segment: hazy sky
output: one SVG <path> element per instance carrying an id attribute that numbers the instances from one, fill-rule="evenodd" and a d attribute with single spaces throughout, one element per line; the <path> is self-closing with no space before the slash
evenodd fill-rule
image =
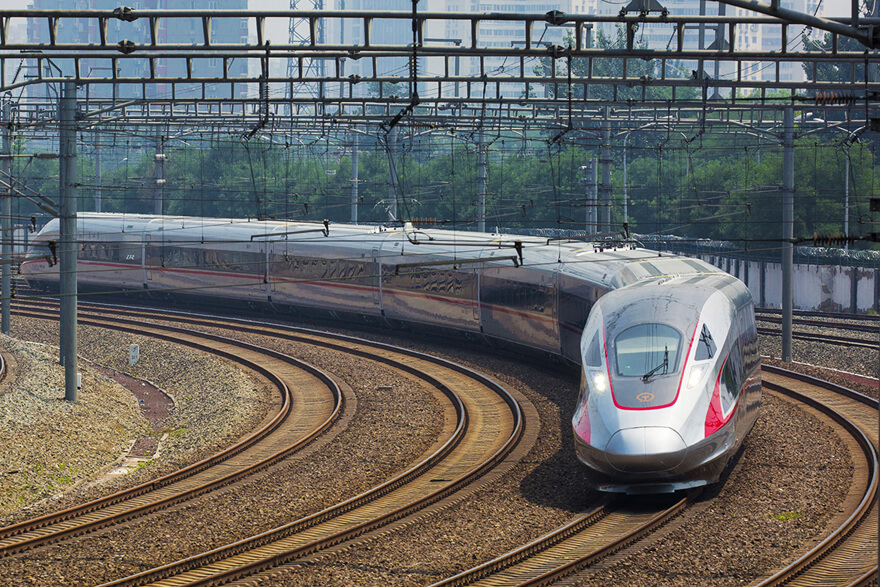
<path id="1" fill-rule="evenodd" d="M 826 10 L 826 16 L 849 16 L 852 4 L 851 0 L 823 0 Z M 277 43 L 287 43 L 287 25 L 283 22 L 278 21 L 274 22 L 270 21 L 267 24 L 267 37 Z M 286 10 L 290 5 L 290 0 L 261 0 L 257 2 L 250 0 L 251 6 L 258 3 L 261 10 Z M 3 9 L 14 10 L 26 8 L 30 0 L 3 0 Z M 124 0 L 120 0 L 120 4 L 125 4 Z M 764 1 L 769 3 L 769 0 Z"/>
<path id="2" fill-rule="evenodd" d="M 832 9 L 827 15 L 844 16 L 849 16 L 850 12 L 851 0 L 823 0 L 824 4 Z M 289 7 L 289 0 L 259 0 L 258 4 L 261 9 L 285 9 Z M 22 9 L 26 8 L 30 0 L 3 0 L 4 9 Z M 251 0 L 251 7 L 256 3 Z M 122 0 L 119 4 L 125 4 Z M 769 0 L 765 0 L 768 4 Z"/>

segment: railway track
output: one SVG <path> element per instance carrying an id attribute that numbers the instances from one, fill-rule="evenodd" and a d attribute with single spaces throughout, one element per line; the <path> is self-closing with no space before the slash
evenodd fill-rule
<path id="1" fill-rule="evenodd" d="M 792 332 L 792 337 L 796 339 L 835 345 L 851 347 L 876 348 L 880 337 L 880 323 L 875 316 L 845 315 L 839 316 L 814 312 L 798 312 L 797 317 L 792 319 L 792 325 L 831 331 L 841 331 L 866 334 L 862 337 L 844 336 L 827 332 L 818 332 L 803 330 L 796 330 Z M 775 328 L 764 326 L 758 326 L 758 333 L 770 336 L 781 336 L 782 317 L 780 313 L 769 310 L 757 310 L 754 317 L 760 322 L 779 325 Z"/>
<path id="2" fill-rule="evenodd" d="M 832 315 L 817 313 L 798 313 L 799 317 L 793 318 L 793 325 L 803 327 L 819 329 L 820 332 L 805 330 L 793 330 L 792 335 L 793 339 L 850 347 L 876 348 L 880 339 L 880 324 L 875 317 L 849 315 L 838 317 Z M 779 326 L 775 327 L 759 326 L 758 331 L 761 335 L 780 336 L 782 319 L 779 312 L 762 310 L 756 312 L 756 320 Z M 866 333 L 863 337 L 844 336 L 821 331 L 843 331 L 853 333 Z"/>
<path id="3" fill-rule="evenodd" d="M 856 464 L 856 476 L 837 529 L 810 551 L 773 576 L 762 579 L 758 585 L 794 584 L 799 585 L 860 584 L 876 580 L 877 512 L 873 507 L 877 486 L 877 402 L 823 382 L 801 378 L 779 369 L 764 366 L 765 388 L 812 405 L 844 425 L 851 438 L 848 442 L 854 455 L 862 454 L 864 458 Z M 576 518 L 564 527 L 496 559 L 437 584 L 531 585 L 548 584 L 580 570 L 637 541 L 664 523 L 686 523 L 686 516 L 676 517 L 688 508 L 687 499 L 678 499 L 673 503 L 639 510 L 612 500 Z M 353 538 L 413 512 L 420 506 L 413 504 L 409 511 L 387 511 L 384 519 L 355 505 L 364 517 L 360 524 L 344 521 L 342 530 L 332 533 L 321 520 L 307 518 L 248 540 L 170 565 L 108 584 L 202 585 L 235 580 Z M 317 335 L 311 331 L 278 327 L 276 335 L 304 341 Z M 193 317 L 184 319 L 194 325 L 217 326 L 206 318 Z M 155 318 L 155 311 L 142 316 Z M 435 502 L 443 497 L 434 494 Z"/>
<path id="4" fill-rule="evenodd" d="M 841 513 L 835 521 L 837 528 L 815 546 L 774 575 L 756 583 L 764 587 L 786 584 L 802 586 L 875 584 L 877 580 L 878 514 L 876 504 L 878 485 L 878 440 L 877 401 L 844 388 L 803 375 L 768 366 L 763 366 L 763 384 L 765 389 L 772 390 L 806 404 L 834 419 L 848 434 L 845 438 L 853 453 L 855 472 L 852 486 Z"/>
<path id="5" fill-rule="evenodd" d="M 688 506 L 689 498 L 680 496 L 669 500 L 672 504 L 663 506 L 640 504 L 624 505 L 624 499 L 615 499 L 589 512 L 577 517 L 569 523 L 526 545 L 479 566 L 434 584 L 432 587 L 447 587 L 465 585 L 543 585 L 550 584 L 567 575 L 594 562 L 604 558 L 641 539 L 682 512 Z"/>
<path id="6" fill-rule="evenodd" d="M 815 311 L 798 310 L 793 312 L 794 319 L 803 318 L 803 319 L 816 318 L 823 320 L 843 320 L 860 321 L 869 324 L 875 324 L 880 323 L 880 316 L 876 315 L 845 313 L 834 313 Z M 782 311 L 778 309 L 758 308 L 755 311 L 757 320 L 772 319 L 767 317 L 776 317 L 781 320 Z"/>
<path id="7" fill-rule="evenodd" d="M 343 397 L 340 387 L 331 377 L 314 367 L 282 354 L 218 336 L 194 333 L 183 328 L 155 327 L 140 321 L 102 318 L 83 313 L 80 318 L 81 324 L 126 331 L 171 341 L 228 358 L 266 377 L 278 391 L 273 413 L 260 428 L 229 448 L 209 458 L 147 483 L 68 509 L 0 529 L 0 556 L 6 556 L 117 523 L 161 509 L 216 489 L 259 471 L 302 448 L 331 425 L 340 413 Z M 51 309 L 33 306 L 25 311 L 20 305 L 13 311 L 18 315 L 36 319 L 56 319 Z"/>
<path id="8" fill-rule="evenodd" d="M 441 389 L 452 399 L 454 415 L 446 419 L 454 424 L 454 433 L 437 441 L 425 458 L 394 478 L 355 497 L 270 531 L 225 547 L 111 583 L 117 585 L 202 583 L 226 581 L 258 572 L 386 526 L 451 496 L 506 461 L 516 462 L 514 453 L 523 434 L 524 424 L 522 412 L 514 398 L 495 382 L 470 370 L 440 359 L 388 345 L 300 329 L 249 325 L 241 320 L 234 325 L 235 329 L 317 345 L 379 360 L 409 373 L 415 374 Z M 211 329 L 219 327 L 216 317 L 176 316 L 168 320 Z M 104 307 L 101 311 L 118 323 L 130 320 L 138 324 L 158 318 L 155 311 L 143 312 L 140 318 L 122 318 L 119 310 Z M 89 312 L 81 308 L 81 321 Z"/>
<path id="9" fill-rule="evenodd" d="M 845 429 L 849 446 L 855 455 L 864 457 L 857 464 L 854 481 L 836 529 L 809 551 L 771 577 L 767 577 L 755 583 L 764 587 L 786 584 L 810 586 L 859 585 L 877 581 L 877 511 L 873 506 L 878 485 L 876 401 L 840 387 L 773 367 L 764 366 L 765 388 L 787 396 L 833 418 Z M 577 572 L 629 545 L 636 543 L 658 527 L 674 519 L 688 508 L 688 498 L 681 498 L 665 508 L 639 511 L 610 502 L 576 518 L 566 525 L 533 542 L 434 585 L 440 587 L 467 585 L 548 585 Z M 675 522 L 686 524 L 684 516 Z"/>
<path id="10" fill-rule="evenodd" d="M 857 347 L 873 349 L 877 348 L 878 342 L 866 339 L 840 336 L 802 331 L 792 331 L 792 339 L 802 340 L 819 343 L 830 344 L 846 347 Z M 770 328 L 760 327 L 757 329 L 759 334 L 773 336 L 781 336 L 781 330 Z"/>

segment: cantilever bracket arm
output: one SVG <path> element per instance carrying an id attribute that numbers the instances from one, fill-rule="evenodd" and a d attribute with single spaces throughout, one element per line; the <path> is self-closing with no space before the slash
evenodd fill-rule
<path id="1" fill-rule="evenodd" d="M 793 24 L 800 24 L 852 38 L 871 49 L 880 48 L 880 27 L 875 26 L 865 29 L 835 21 L 780 7 L 778 0 L 774 0 L 772 5 L 756 0 L 717 0 L 721 3 L 776 17 Z"/>
<path id="2" fill-rule="evenodd" d="M 325 220 L 324 223 L 324 228 L 308 229 L 275 233 L 257 234 L 250 237 L 251 243 L 256 239 L 266 239 L 275 237 L 320 232 L 327 238 L 329 235 L 329 221 Z"/>
<path id="3" fill-rule="evenodd" d="M 56 218 L 59 217 L 59 213 L 54 204 L 50 199 L 39 194 L 36 196 L 30 196 L 20 191 L 19 189 L 0 179 L 0 188 L 5 188 L 10 193 L 15 196 L 23 198 L 29 201 L 45 212 Z"/>
<path id="4" fill-rule="evenodd" d="M 523 264 L 523 242 L 520 240 L 516 240 L 511 244 L 496 242 L 458 242 L 445 240 L 441 241 L 436 240 L 428 235 L 430 239 L 429 241 L 420 241 L 407 234 L 406 236 L 409 242 L 414 245 L 433 245 L 459 247 L 503 248 L 512 248 L 517 252 L 518 260 L 518 266 Z"/>

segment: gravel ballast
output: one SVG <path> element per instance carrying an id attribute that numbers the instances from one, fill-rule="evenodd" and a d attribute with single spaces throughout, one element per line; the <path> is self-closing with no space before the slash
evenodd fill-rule
<path id="1" fill-rule="evenodd" d="M 853 468 L 844 444 L 831 428 L 791 403 L 765 394 L 762 414 L 733 466 L 727 469 L 724 482 L 707 489 L 681 530 L 661 537 L 649 552 L 634 557 L 620 556 L 602 563 L 582 585 L 644 585 L 747 584 L 791 555 L 823 531 L 848 488 Z M 574 454 L 569 425 L 577 392 L 577 381 L 490 355 L 438 347 L 411 340 L 406 344 L 442 355 L 494 374 L 505 384 L 521 388 L 540 413 L 541 429 L 538 446 L 503 480 L 447 510 L 365 544 L 347 549 L 341 556 L 320 558 L 315 562 L 287 567 L 262 584 L 299 586 L 312 585 L 424 585 L 461 572 L 537 538 L 598 503 L 601 496 L 586 484 Z"/>
<path id="2" fill-rule="evenodd" d="M 314 446 L 268 470 L 222 490 L 114 528 L 0 561 L 0 573 L 8 585 L 28 585 L 35 579 L 51 582 L 62 576 L 66 584 L 85 585 L 108 581 L 244 538 L 314 512 L 355 495 L 399 473 L 417 460 L 438 436 L 444 414 L 432 392 L 410 376 L 379 365 L 306 345 L 239 333 L 238 337 L 300 358 L 350 382 L 357 399 L 345 408 L 353 422 L 327 439 L 322 437 Z M 195 385 L 204 374 L 189 369 L 178 375 L 182 384 Z M 191 426 L 190 433 L 209 436 L 216 432 L 209 426 Z M 180 393 L 173 394 L 178 403 L 174 416 L 181 415 Z"/>
<path id="3" fill-rule="evenodd" d="M 173 344 L 109 330 L 80 325 L 78 335 L 80 356 L 154 384 L 174 398 L 175 406 L 170 415 L 157 428 L 144 418 L 130 392 L 114 383 L 118 400 L 130 407 L 137 423 L 129 426 L 125 440 L 102 454 L 103 460 L 90 475 L 82 475 L 83 483 L 25 512 L 12 513 L 0 520 L 3 525 L 66 507 L 169 473 L 212 454 L 231 444 L 253 428 L 265 417 L 272 393 L 263 379 L 228 361 Z M 76 427 L 77 436 L 61 435 L 52 438 L 53 443 L 33 442 L 34 435 L 23 430 L 18 442 L 30 442 L 28 459 L 35 460 L 27 469 L 37 470 L 44 453 L 58 455 L 58 462 L 69 462 L 63 457 L 93 443 L 100 444 L 105 428 L 113 425 L 113 410 L 103 406 L 89 417 L 79 420 Z M 119 460 L 140 434 L 163 439 L 159 448 L 162 459 L 145 461 L 139 468 L 124 476 L 93 483 L 98 473 Z M 96 374 L 82 362 L 83 384 L 78 403 L 71 407 L 66 401 L 44 425 L 53 428 L 65 426 L 66 410 L 77 411 L 93 397 L 104 398 L 103 386 L 112 385 L 108 378 Z M 49 345 L 57 344 L 57 324 L 41 320 L 12 318 L 12 332 L 17 336 Z M 60 398 L 64 395 L 63 368 L 51 359 L 35 377 L 60 377 Z M 4 418 L 12 421 L 32 419 L 32 409 L 23 405 L 21 410 L 7 413 Z M 140 361 L 129 368 L 128 351 L 130 343 L 140 345 Z M 4 435 L 0 440 L 0 447 L 15 440 Z M 57 347 L 44 346 L 45 352 L 57 352 Z M 36 439 L 44 440 L 50 437 L 45 435 Z M 126 423 L 118 426 L 125 430 Z"/>
<path id="4" fill-rule="evenodd" d="M 254 336 L 258 343 L 297 355 L 348 380 L 358 397 L 357 414 L 348 428 L 330 443 L 232 489 L 170 510 L 166 516 L 151 516 L 150 520 L 91 537 L 87 547 L 48 551 L 20 567 L 9 561 L 0 566 L 0 573 L 21 585 L 35 564 L 61 574 L 72 584 L 87 584 L 86 577 L 112 577 L 145 562 L 126 541 L 135 537 L 162 561 L 210 546 L 331 503 L 394 472 L 432 438 L 439 424 L 429 416 L 437 411 L 426 392 L 411 385 L 401 399 L 397 393 L 406 383 L 315 349 Z M 533 367 L 515 358 L 504 358 L 467 347 L 439 346 L 378 333 L 357 332 L 357 336 L 392 341 L 469 364 L 523 393 L 538 409 L 540 432 L 537 446 L 508 475 L 448 508 L 375 540 L 279 574 L 272 583 L 296 585 L 390 584 L 422 585 L 463 570 L 534 539 L 597 503 L 601 497 L 587 486 L 573 450 L 569 424 L 578 390 L 575 378 Z M 682 584 L 741 584 L 786 559 L 823 530 L 848 488 L 851 464 L 842 443 L 829 428 L 791 403 L 766 397 L 762 415 L 725 482 L 710 489 L 698 505 L 702 513 L 687 521 L 692 531 L 660 533 L 650 550 L 630 557 L 620 556 L 607 560 L 587 583 L 626 585 L 637 583 Z M 176 531 L 185 520 L 195 521 L 199 531 L 185 537 Z M 834 366 L 838 348 L 809 360 Z M 185 388 L 195 373 L 185 369 L 175 385 Z M 396 391 L 392 398 L 377 391 L 388 380 Z M 99 571 L 102 561 L 88 562 L 98 552 L 109 570 Z M 195 434 L 203 428 L 197 420 L 187 431 Z M 124 348 L 126 362 L 128 342 L 118 341 L 115 348 Z M 205 425 L 210 434 L 223 434 Z M 175 390 L 163 385 L 178 400 Z"/>
<path id="5" fill-rule="evenodd" d="M 5 523 L 13 512 L 24 511 L 29 516 L 34 514 L 33 505 L 46 500 L 54 502 L 64 501 L 58 496 L 95 478 L 124 453 L 140 433 L 149 428 L 149 423 L 140 413 L 137 403 L 127 389 L 87 369 L 83 373 L 82 389 L 76 404 L 65 401 L 64 372 L 57 359 L 57 350 L 38 344 L 26 343 L 0 335 L 0 350 L 8 360 L 10 373 L 0 387 L 0 510 L 0 525 Z"/>

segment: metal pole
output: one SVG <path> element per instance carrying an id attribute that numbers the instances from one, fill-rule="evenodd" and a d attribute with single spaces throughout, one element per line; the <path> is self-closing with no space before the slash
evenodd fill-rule
<path id="1" fill-rule="evenodd" d="M 100 135 L 97 131 L 94 135 L 94 143 L 96 147 L 95 158 L 95 203 L 95 212 L 99 213 L 102 212 L 102 150 L 100 142 Z"/>
<path id="2" fill-rule="evenodd" d="M 844 218 L 844 236 L 848 238 L 849 234 L 849 221 L 848 217 L 849 213 L 849 179 L 850 157 L 850 148 L 851 144 L 847 144 L 845 163 L 845 195 Z M 848 250 L 849 246 L 848 240 L 845 240 L 845 250 Z"/>
<path id="3" fill-rule="evenodd" d="M 358 210 L 357 208 L 359 195 L 358 194 L 358 173 L 359 169 L 358 154 L 359 138 L 357 133 L 351 133 L 353 145 L 352 148 L 352 156 L 351 179 L 352 185 L 351 189 L 350 214 L 352 224 L 357 224 L 358 220 Z"/>
<path id="4" fill-rule="evenodd" d="M 398 220 L 397 201 L 397 196 L 395 188 L 396 180 L 394 176 L 396 163 L 395 158 L 397 147 L 397 127 L 390 129 L 387 135 L 387 139 L 389 155 L 389 185 L 388 196 L 390 201 L 388 211 L 393 220 Z"/>
<path id="5" fill-rule="evenodd" d="M 485 232 L 486 201 L 487 183 L 487 159 L 484 130 L 480 130 L 478 134 L 477 151 L 477 180 L 478 184 L 477 221 L 477 231 Z"/>
<path id="6" fill-rule="evenodd" d="M 60 179 L 60 275 L 59 279 L 61 308 L 60 323 L 60 347 L 61 361 L 65 369 L 65 400 L 72 402 L 77 402 L 77 285 L 76 192 L 75 162 L 76 152 L 76 83 L 67 80 L 63 85 L 60 103 L 59 145 L 60 149 L 59 171 Z"/>
<path id="7" fill-rule="evenodd" d="M 157 137 L 157 141 L 155 157 L 156 190 L 155 195 L 154 209 L 156 215 L 162 215 L 164 212 L 164 187 L 165 183 L 164 172 L 164 164 L 165 160 L 164 147 L 164 137 L 160 133 Z"/>
<path id="8" fill-rule="evenodd" d="M 628 223 L 628 201 L 627 178 L 627 161 L 628 157 L 627 144 L 630 134 L 628 131 L 624 140 L 623 147 L 623 219 L 624 223 Z"/>
<path id="9" fill-rule="evenodd" d="M 11 188 L 2 195 L 2 225 L 2 247 L 0 247 L 0 258 L 2 258 L 2 270 L 0 270 L 0 290 L 2 294 L 2 302 L 0 302 L 0 333 L 10 335 L 10 314 L 11 280 L 10 266 L 12 254 L 11 242 L 13 237 L 11 226 L 12 206 L 11 208 L 12 197 Z M 0 160 L 0 175 L 3 181 L 11 185 L 12 122 L 11 111 L 11 104 L 7 101 L 3 106 L 2 114 L 3 130 L 2 160 Z"/>
<path id="10" fill-rule="evenodd" d="M 610 112 L 610 108 L 606 106 L 604 111 L 605 123 L 605 127 L 602 132 L 602 145 L 600 151 L 600 161 L 602 168 L 602 178 L 599 187 L 599 191 L 601 203 L 601 225 L 598 232 L 611 232 L 611 194 L 612 190 L 611 179 L 611 130 L 609 120 Z"/>
<path id="11" fill-rule="evenodd" d="M 783 224 L 782 263 L 783 274 L 782 279 L 782 311 L 783 315 L 782 334 L 782 360 L 788 362 L 792 361 L 792 329 L 793 295 L 792 281 L 793 265 L 793 223 L 794 201 L 794 145 L 793 112 L 792 106 L 786 106 L 784 112 L 783 155 L 783 203 L 782 220 Z"/>
<path id="12" fill-rule="evenodd" d="M 597 228 L 598 209 L 597 202 L 597 163 L 596 159 L 588 159 L 582 169 L 585 174 L 583 181 L 585 188 L 586 209 L 585 220 L 585 232 L 588 234 L 595 234 L 599 232 Z"/>

